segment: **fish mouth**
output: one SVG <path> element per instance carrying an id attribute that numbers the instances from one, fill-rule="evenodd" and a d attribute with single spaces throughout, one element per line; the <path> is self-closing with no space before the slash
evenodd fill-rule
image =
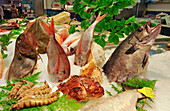
<path id="1" fill-rule="evenodd" d="M 151 22 L 150 21 L 145 24 L 146 26 L 145 25 L 146 29 L 147 33 L 148 31 L 149 37 L 150 39 L 144 44 L 148 45 L 153 45 L 157 37 L 161 30 L 161 26 L 163 25 L 159 24 L 157 26 L 153 27 L 151 27 Z"/>

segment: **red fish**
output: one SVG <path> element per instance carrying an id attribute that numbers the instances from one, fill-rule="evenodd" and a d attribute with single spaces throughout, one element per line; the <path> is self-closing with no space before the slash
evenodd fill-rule
<path id="1" fill-rule="evenodd" d="M 70 76 L 70 64 L 68 59 L 63 49 L 60 44 L 56 41 L 55 36 L 54 25 L 53 18 L 52 21 L 51 26 L 47 26 L 43 21 L 42 23 L 45 30 L 46 30 L 49 35 L 50 39 L 50 41 L 47 48 L 48 64 L 47 68 L 52 82 L 61 82 L 66 79 Z"/>
<path id="2" fill-rule="evenodd" d="M 100 12 L 98 16 L 92 25 L 87 29 L 86 30 L 83 35 L 82 35 L 80 40 L 77 46 L 75 57 L 74 63 L 79 66 L 84 66 L 87 62 L 90 52 L 92 43 L 93 41 L 94 29 L 97 24 L 107 15 L 107 13 L 101 16 L 99 15 L 101 14 Z"/>

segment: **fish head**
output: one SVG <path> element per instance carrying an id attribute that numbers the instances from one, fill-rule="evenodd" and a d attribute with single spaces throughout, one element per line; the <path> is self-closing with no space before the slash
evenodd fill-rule
<path id="1" fill-rule="evenodd" d="M 147 46 L 151 47 L 154 43 L 157 37 L 160 32 L 161 28 L 161 24 L 156 25 L 158 26 L 152 27 L 151 26 L 151 22 L 148 22 L 146 23 L 141 26 L 135 31 L 132 33 L 133 37 L 133 39 L 131 39 L 131 43 L 135 43 L 142 46 Z"/>
<path id="2" fill-rule="evenodd" d="M 28 32 L 29 33 L 24 33 L 19 36 L 16 43 L 17 43 L 17 47 L 18 47 L 20 53 L 25 54 L 30 54 L 33 50 L 35 53 L 37 49 L 38 49 L 36 36 L 35 35 L 34 33 Z"/>

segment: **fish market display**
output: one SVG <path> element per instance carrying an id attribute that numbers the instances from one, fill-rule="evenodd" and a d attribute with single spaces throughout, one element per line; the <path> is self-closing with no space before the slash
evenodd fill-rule
<path id="1" fill-rule="evenodd" d="M 60 44 L 56 41 L 55 36 L 54 28 L 54 24 L 53 19 L 51 25 L 52 26 L 48 26 L 43 22 L 42 22 L 45 29 L 49 35 L 50 37 L 50 41 L 47 49 L 48 63 L 47 67 L 50 77 L 51 81 L 54 82 L 61 82 L 66 79 L 70 76 L 70 64 L 68 59 L 63 49 Z"/>
<path id="2" fill-rule="evenodd" d="M 10 66 L 7 72 L 7 79 L 11 80 L 12 79 L 17 78 L 21 78 L 26 76 L 30 74 L 32 74 L 33 71 L 37 62 L 37 58 L 38 54 L 36 48 L 37 50 L 37 43 L 35 34 L 31 32 L 26 32 L 22 34 L 17 38 L 15 46 L 15 52 L 14 57 Z"/>
<path id="3" fill-rule="evenodd" d="M 111 96 L 107 98 L 103 98 L 98 100 L 97 101 L 90 104 L 79 110 L 80 111 L 136 111 L 136 103 L 138 99 L 138 98 L 142 98 L 142 95 L 138 92 L 135 90 L 127 90 L 127 91 L 120 93 L 114 96 Z"/>
<path id="4" fill-rule="evenodd" d="M 90 52 L 91 46 L 93 41 L 94 29 L 97 24 L 107 15 L 107 13 L 101 16 L 99 15 L 101 14 L 100 12 L 98 16 L 92 25 L 85 31 L 81 37 L 79 42 L 78 43 L 76 50 L 74 63 L 79 66 L 84 66 L 87 62 Z"/>
<path id="5" fill-rule="evenodd" d="M 146 70 L 148 61 L 149 52 L 154 43 L 156 38 L 160 31 L 161 27 L 161 25 L 160 24 L 153 28 L 150 27 L 150 22 L 148 22 L 141 26 L 135 31 L 130 34 L 116 49 L 111 56 L 103 68 L 105 74 L 111 83 L 112 81 L 121 83 L 124 82 L 128 79 L 134 78 L 136 76 L 140 75 Z"/>
<path id="6" fill-rule="evenodd" d="M 104 95 L 104 91 L 103 86 L 102 88 L 98 82 L 94 82 L 94 80 L 89 77 L 83 76 L 77 76 L 76 75 L 72 76 L 66 83 L 60 83 L 58 86 L 58 90 L 59 90 L 65 94 L 67 94 L 68 99 L 72 98 L 77 100 L 78 102 L 83 101 L 89 100 L 90 99 L 102 97 Z"/>

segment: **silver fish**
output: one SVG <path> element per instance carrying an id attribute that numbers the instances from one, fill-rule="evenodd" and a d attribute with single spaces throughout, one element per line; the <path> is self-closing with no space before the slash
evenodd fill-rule
<path id="1" fill-rule="evenodd" d="M 102 13 L 99 13 L 98 17 L 96 19 L 92 25 L 91 23 L 91 26 L 87 29 L 86 30 L 81 37 L 79 42 L 78 43 L 75 55 L 75 58 L 74 63 L 79 66 L 84 66 L 87 62 L 90 52 L 93 40 L 94 30 L 95 26 L 107 15 L 107 13 L 101 16 L 99 15 Z"/>
<path id="2" fill-rule="evenodd" d="M 135 77 L 142 73 L 146 69 L 148 61 L 149 52 L 155 41 L 157 36 L 160 32 L 161 28 L 161 24 L 158 25 L 153 28 L 150 27 L 151 23 L 149 21 L 141 26 L 135 31 L 130 34 L 116 49 L 111 56 L 103 68 L 105 74 L 110 82 L 114 81 L 115 82 L 121 83 L 127 81 L 127 80 Z"/>
<path id="3" fill-rule="evenodd" d="M 78 110 L 79 111 L 136 111 L 136 105 L 138 98 L 142 98 L 142 95 L 138 92 L 136 91 L 138 90 L 128 90 L 126 91 L 125 91 L 114 96 L 110 96 L 106 98 L 102 98 L 90 104 L 83 107 L 82 109 Z"/>

